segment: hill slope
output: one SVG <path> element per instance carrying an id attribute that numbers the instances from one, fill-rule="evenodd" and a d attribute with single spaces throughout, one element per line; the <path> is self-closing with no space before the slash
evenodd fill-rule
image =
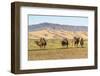
<path id="1" fill-rule="evenodd" d="M 74 31 L 72 32 L 77 31 L 88 31 L 88 27 L 86 26 L 80 26 L 68 25 L 64 25 L 51 23 L 41 23 L 39 24 L 29 25 L 28 28 L 29 32 L 40 30 L 46 29 L 55 30 L 59 30 L 70 31 Z"/>
<path id="2" fill-rule="evenodd" d="M 29 26 L 29 39 L 38 39 L 42 37 L 46 38 L 47 39 L 59 39 L 66 38 L 73 39 L 74 36 L 78 36 L 83 38 L 86 39 L 87 39 L 88 35 L 87 33 L 88 29 L 88 27 L 86 26 L 78 26 L 64 25 L 57 24 L 47 23 L 40 23 L 42 24 L 38 24 Z"/>
<path id="3" fill-rule="evenodd" d="M 45 29 L 43 30 L 37 31 L 29 32 L 29 39 L 38 39 L 42 37 L 43 37 L 47 39 L 59 39 L 66 38 L 73 39 L 74 36 L 78 36 L 83 38 L 86 39 L 87 39 L 88 35 L 87 36 L 87 32 L 81 32 L 83 31 L 78 32 L 64 31 L 52 31 Z"/>

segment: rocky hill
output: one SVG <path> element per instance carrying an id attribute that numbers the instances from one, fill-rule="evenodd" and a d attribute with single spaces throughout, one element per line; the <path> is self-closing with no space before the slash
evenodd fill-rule
<path id="1" fill-rule="evenodd" d="M 78 36 L 83 38 L 86 39 L 88 38 L 88 32 L 87 34 L 88 30 L 88 27 L 86 26 L 78 26 L 64 25 L 57 24 L 47 23 L 40 23 L 42 24 L 38 24 L 29 26 L 29 30 L 28 28 L 29 32 L 29 39 L 38 39 L 42 37 L 46 38 L 47 39 L 59 39 L 66 38 L 73 39 L 74 36 Z"/>

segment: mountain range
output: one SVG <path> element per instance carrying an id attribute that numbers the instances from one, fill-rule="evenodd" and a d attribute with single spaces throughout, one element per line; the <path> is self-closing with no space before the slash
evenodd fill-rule
<path id="1" fill-rule="evenodd" d="M 29 32 L 41 30 L 45 29 L 52 30 L 59 30 L 70 31 L 74 32 L 75 31 L 83 31 L 87 32 L 88 31 L 88 27 L 86 26 L 80 26 L 68 25 L 64 25 L 51 23 L 44 22 L 46 23 L 42 23 L 30 25 L 28 26 L 28 30 Z"/>
<path id="2" fill-rule="evenodd" d="M 29 34 L 27 35 L 29 35 L 29 39 L 38 39 L 42 37 L 46 38 L 47 39 L 59 39 L 66 38 L 73 39 L 74 36 L 78 36 L 83 38 L 86 39 L 88 38 L 88 32 L 87 34 L 88 30 L 88 27 L 86 26 L 79 26 L 69 25 L 65 25 L 50 23 L 42 23 L 38 24 L 30 25 L 28 27 Z"/>

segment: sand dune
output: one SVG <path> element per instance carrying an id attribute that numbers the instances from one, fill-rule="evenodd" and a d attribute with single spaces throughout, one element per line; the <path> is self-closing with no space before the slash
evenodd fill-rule
<path id="1" fill-rule="evenodd" d="M 83 38 L 86 39 L 88 38 L 88 33 L 86 32 L 81 31 L 75 32 L 70 31 L 58 30 L 51 30 L 47 29 L 43 29 L 41 30 L 29 32 L 29 39 L 37 39 L 43 37 L 47 39 L 60 39 L 64 38 L 73 39 L 74 36 L 78 36 Z"/>

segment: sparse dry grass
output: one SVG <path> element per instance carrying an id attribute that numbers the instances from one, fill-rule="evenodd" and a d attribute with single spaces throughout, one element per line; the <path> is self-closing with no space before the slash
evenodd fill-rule
<path id="1" fill-rule="evenodd" d="M 88 56 L 87 48 L 68 48 L 64 49 L 57 49 L 55 50 L 56 49 L 52 50 L 54 49 L 50 50 L 43 49 L 45 50 L 41 50 L 31 51 L 33 50 L 29 51 L 28 52 L 28 59 L 31 60 L 42 60 L 55 59 L 74 59 L 78 58 L 76 59 L 83 58 L 87 58 Z"/>
<path id="2" fill-rule="evenodd" d="M 72 44 L 69 45 L 69 48 L 65 48 L 61 46 L 61 40 L 57 39 L 59 40 L 55 39 L 57 40 L 51 40 L 51 39 L 46 41 L 48 42 L 48 43 L 45 49 L 42 49 L 40 48 L 35 44 L 33 39 L 31 40 L 29 40 L 29 46 L 28 50 L 29 48 L 28 53 L 28 60 L 41 60 L 56 59 L 72 59 L 87 58 L 88 56 L 87 41 L 85 41 L 84 48 L 76 48 L 72 46 Z"/>
<path id="3" fill-rule="evenodd" d="M 61 44 L 61 40 L 59 39 L 47 39 L 46 42 L 47 40 L 47 45 L 45 49 L 50 50 L 51 49 L 55 49 L 55 50 L 59 48 L 63 48 Z M 41 48 L 40 47 L 36 45 L 35 41 L 38 41 L 38 39 L 29 39 L 28 42 L 28 49 L 29 51 L 34 50 L 39 50 L 39 48 L 41 52 Z M 69 41 L 69 46 L 67 47 L 73 48 L 74 47 L 72 41 L 71 40 L 67 40 Z M 87 41 L 84 41 L 84 47 L 87 48 Z"/>

